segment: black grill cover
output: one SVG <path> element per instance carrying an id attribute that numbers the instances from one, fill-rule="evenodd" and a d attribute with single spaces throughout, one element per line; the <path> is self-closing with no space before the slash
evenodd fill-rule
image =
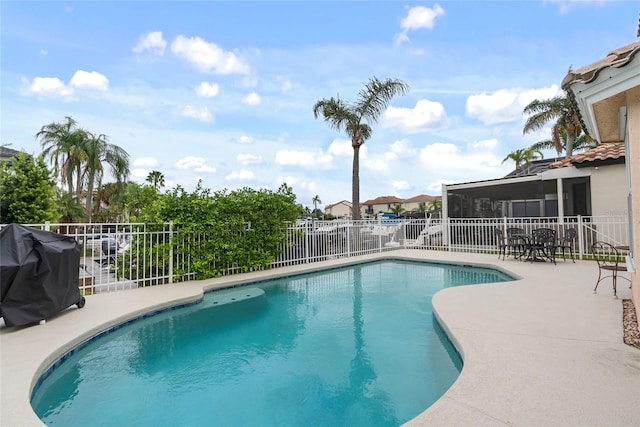
<path id="1" fill-rule="evenodd" d="M 83 299 L 78 288 L 79 276 L 80 251 L 75 238 L 12 223 L 0 230 L 0 315 L 8 326 L 18 326 L 35 323 L 49 318 Z"/>

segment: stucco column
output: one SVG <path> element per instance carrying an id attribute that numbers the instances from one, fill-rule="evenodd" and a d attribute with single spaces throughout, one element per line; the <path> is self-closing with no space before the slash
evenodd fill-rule
<path id="1" fill-rule="evenodd" d="M 632 192 L 631 198 L 632 202 L 633 252 L 635 263 L 635 272 L 631 274 L 632 286 L 632 298 L 638 319 L 640 319 L 640 285 L 638 271 L 640 267 L 640 86 L 636 86 L 626 93 L 627 115 L 628 144 L 629 150 L 626 154 L 626 159 L 630 169 L 630 177 Z"/>
<path id="2" fill-rule="evenodd" d="M 561 178 L 557 178 L 557 190 L 558 212 L 558 222 L 561 224 L 565 223 L 564 222 L 564 210 L 563 183 L 563 179 Z"/>

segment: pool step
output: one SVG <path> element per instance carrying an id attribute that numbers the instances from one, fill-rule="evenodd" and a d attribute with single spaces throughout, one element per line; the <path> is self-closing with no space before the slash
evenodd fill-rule
<path id="1" fill-rule="evenodd" d="M 263 290 L 259 288 L 237 288 L 237 289 L 217 291 L 206 294 L 202 304 L 202 308 L 206 308 L 238 302 L 245 301 L 261 297 L 264 297 L 265 294 Z"/>

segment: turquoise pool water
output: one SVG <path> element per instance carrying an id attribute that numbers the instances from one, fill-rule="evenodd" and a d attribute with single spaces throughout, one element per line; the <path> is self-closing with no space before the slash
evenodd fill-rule
<path id="1" fill-rule="evenodd" d="M 94 340 L 70 354 L 44 378 L 34 392 L 31 405 L 46 425 L 73 426 L 396 426 L 416 416 L 436 401 L 451 385 L 459 374 L 462 363 L 433 318 L 430 301 L 434 293 L 446 287 L 513 280 L 496 270 L 414 262 L 384 261 L 256 283 L 251 286 L 207 294 L 201 303 L 163 312 L 131 323 Z M 242 300 L 227 305 L 231 299 Z"/>

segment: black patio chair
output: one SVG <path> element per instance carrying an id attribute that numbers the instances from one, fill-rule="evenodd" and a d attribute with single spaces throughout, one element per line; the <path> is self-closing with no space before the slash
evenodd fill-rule
<path id="1" fill-rule="evenodd" d="M 555 258 L 556 246 L 556 235 L 557 233 L 555 229 L 547 228 L 537 228 L 537 229 L 532 230 L 529 255 L 530 253 L 530 261 L 543 261 L 546 259 L 556 264 Z"/>
<path id="2" fill-rule="evenodd" d="M 528 246 L 528 237 L 525 230 L 521 228 L 515 227 L 508 227 L 507 230 L 507 248 L 515 258 L 520 258 L 525 255 L 526 255 L 529 249 Z"/>
<path id="3" fill-rule="evenodd" d="M 617 300 L 617 278 L 620 277 L 630 282 L 630 279 L 623 276 L 618 276 L 618 272 L 624 272 L 628 271 L 626 265 L 620 265 L 621 257 L 617 249 L 611 244 L 604 242 L 596 242 L 591 246 L 592 253 L 598 264 L 598 279 L 592 293 L 597 293 L 597 288 L 600 282 L 605 279 L 611 277 L 613 286 L 614 296 Z M 602 276 L 604 271 L 606 275 Z"/>
<path id="4" fill-rule="evenodd" d="M 577 230 L 574 228 L 568 228 L 565 232 L 563 238 L 559 239 L 556 248 L 557 251 L 561 250 L 563 258 L 566 262 L 565 251 L 568 250 L 572 260 L 575 263 L 574 253 L 573 250 L 577 234 Z"/>

